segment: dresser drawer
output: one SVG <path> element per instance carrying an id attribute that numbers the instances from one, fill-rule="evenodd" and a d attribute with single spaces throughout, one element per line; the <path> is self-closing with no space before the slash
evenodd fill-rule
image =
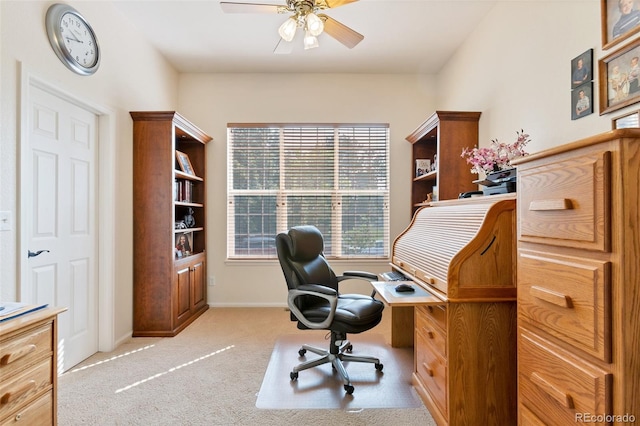
<path id="1" fill-rule="evenodd" d="M 541 420 L 532 412 L 524 405 L 521 402 L 518 407 L 518 426 L 547 426 L 546 423 Z"/>
<path id="2" fill-rule="evenodd" d="M 576 357 L 534 334 L 520 328 L 519 349 L 519 372 L 518 376 L 520 387 L 521 402 L 540 419 L 548 424 L 575 424 L 576 414 L 585 413 L 592 415 L 611 415 L 611 399 L 612 375 Z"/>
<path id="3" fill-rule="evenodd" d="M 416 322 L 416 328 L 415 326 L 416 335 L 421 335 L 425 344 L 429 346 L 431 350 L 438 354 L 441 358 L 446 358 L 446 332 L 439 327 L 431 316 L 420 312 L 415 316 Z"/>
<path id="4" fill-rule="evenodd" d="M 418 305 L 420 306 L 416 306 L 416 313 L 418 317 L 422 316 L 426 318 L 429 322 L 436 325 L 446 332 L 447 328 L 446 313 L 446 309 L 447 309 L 445 305 L 438 305 L 422 306 Z"/>
<path id="5" fill-rule="evenodd" d="M 17 426 L 24 425 L 26 426 L 31 425 L 46 426 L 54 424 L 53 420 L 53 391 L 50 391 L 35 401 L 0 423 L 3 426 L 7 426 L 12 425 Z"/>
<path id="6" fill-rule="evenodd" d="M 0 377 L 4 377 L 10 373 L 14 373 L 26 366 L 46 356 L 51 356 L 53 349 L 53 334 L 51 322 L 49 323 L 24 333 L 2 342 L 0 349 Z"/>
<path id="7" fill-rule="evenodd" d="M 433 350 L 432 346 L 427 342 L 425 337 L 421 333 L 416 334 L 415 351 L 416 373 L 425 388 L 438 406 L 442 413 L 447 413 L 447 371 L 445 359 L 439 356 L 437 352 Z"/>
<path id="8" fill-rule="evenodd" d="M 39 393 L 51 389 L 53 380 L 52 373 L 53 369 L 52 362 L 52 358 L 49 358 L 30 368 L 16 376 L 0 384 L 0 419 L 5 417 L 14 410 L 23 405 L 28 403 Z"/>
<path id="9" fill-rule="evenodd" d="M 525 250 L 520 250 L 518 264 L 518 296 L 519 316 L 576 348 L 607 362 L 611 362 L 611 342 L 612 338 L 610 272 L 611 266 L 609 262 L 570 257 Z"/>
<path id="10" fill-rule="evenodd" d="M 518 193 L 519 239 L 523 241 L 540 242 L 560 246 L 581 248 L 600 251 L 610 251 L 610 229 L 609 188 L 611 155 L 610 151 L 593 151 L 578 153 L 569 158 L 557 159 L 544 158 L 545 163 L 533 162 L 524 164 L 518 168 Z M 532 170 L 529 166 L 537 166 Z"/>

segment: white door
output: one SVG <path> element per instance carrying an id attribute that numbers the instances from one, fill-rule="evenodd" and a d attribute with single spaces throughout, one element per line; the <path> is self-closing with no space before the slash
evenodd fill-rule
<path id="1" fill-rule="evenodd" d="M 28 169 L 26 182 L 21 183 L 21 197 L 26 197 L 22 205 L 26 207 L 22 214 L 22 226 L 26 227 L 26 246 L 31 253 L 20 253 L 28 258 L 27 272 L 21 281 L 22 301 L 28 303 L 47 303 L 53 306 L 68 308 L 59 318 L 58 346 L 59 350 L 58 373 L 63 372 L 98 351 L 97 294 L 97 226 L 96 219 L 97 181 L 96 140 L 98 119 L 95 114 L 35 86 L 31 86 L 28 103 L 27 124 L 28 133 L 27 138 L 29 158 L 22 159 L 21 165 Z"/>

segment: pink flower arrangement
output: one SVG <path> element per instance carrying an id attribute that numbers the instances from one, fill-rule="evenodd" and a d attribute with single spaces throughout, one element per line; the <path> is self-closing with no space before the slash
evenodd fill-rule
<path id="1" fill-rule="evenodd" d="M 465 158 L 467 163 L 472 165 L 471 172 L 475 174 L 480 174 L 480 172 L 487 174 L 491 172 L 505 169 L 511 166 L 511 160 L 515 158 L 527 155 L 523 148 L 530 142 L 529 135 L 524 133 L 522 129 L 517 135 L 517 139 L 514 143 L 510 144 L 501 143 L 496 140 L 491 140 L 491 146 L 487 148 L 474 148 L 472 149 L 464 148 L 462 152 L 461 157 Z"/>

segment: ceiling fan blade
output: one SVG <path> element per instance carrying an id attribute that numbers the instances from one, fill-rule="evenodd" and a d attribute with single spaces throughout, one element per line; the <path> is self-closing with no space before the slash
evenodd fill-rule
<path id="1" fill-rule="evenodd" d="M 323 14 L 318 16 L 324 21 L 324 32 L 325 32 L 332 37 L 349 48 L 353 48 L 364 39 L 364 36 L 341 23 Z"/>
<path id="2" fill-rule="evenodd" d="M 360 0 L 325 0 L 326 4 L 327 4 L 328 8 L 334 8 L 351 3 L 355 2 Z"/>
<path id="3" fill-rule="evenodd" d="M 291 53 L 293 49 L 293 43 L 280 38 L 279 41 L 274 50 L 273 53 L 279 55 L 286 55 Z"/>
<path id="4" fill-rule="evenodd" d="M 220 6 L 225 13 L 286 13 L 287 11 L 285 6 L 270 4 L 247 3 L 227 2 L 220 2 Z"/>

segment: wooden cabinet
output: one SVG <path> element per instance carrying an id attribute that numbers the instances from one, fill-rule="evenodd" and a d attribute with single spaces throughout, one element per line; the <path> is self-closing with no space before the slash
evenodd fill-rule
<path id="1" fill-rule="evenodd" d="M 406 138 L 412 145 L 412 162 L 411 166 L 412 180 L 411 198 L 412 206 L 412 214 L 420 207 L 426 205 L 427 194 L 434 193 L 438 200 L 457 199 L 460 193 L 477 190 L 477 185 L 472 183 L 477 177 L 470 172 L 470 167 L 461 155 L 463 149 L 476 147 L 478 143 L 478 123 L 481 112 L 466 112 L 436 111 Z M 437 160 L 435 170 L 420 176 L 416 178 L 416 161 L 419 159 Z"/>
<path id="2" fill-rule="evenodd" d="M 205 208 L 205 145 L 211 138 L 176 112 L 130 112 L 134 122 L 133 149 L 134 181 L 133 185 L 134 239 L 134 336 L 173 336 L 177 334 L 207 309 L 205 254 L 206 245 Z"/>
<path id="3" fill-rule="evenodd" d="M 204 254 L 200 253 L 183 259 L 176 262 L 176 276 L 174 277 L 178 294 L 177 299 L 177 322 L 180 323 L 190 319 L 206 302 L 206 292 L 205 263 Z"/>
<path id="4" fill-rule="evenodd" d="M 569 424 L 584 422 L 599 424 L 620 424 L 632 422 L 628 416 L 640 417 L 640 318 L 637 313 L 640 296 L 640 241 L 638 204 L 640 200 L 640 131 L 627 129 L 605 133 L 518 159 L 518 269 L 518 403 L 520 424 Z"/>
<path id="5" fill-rule="evenodd" d="M 0 425 L 16 424 L 47 425 L 57 425 L 57 332 L 58 328 L 57 315 L 65 309 L 47 308 L 12 319 L 0 323 Z"/>

